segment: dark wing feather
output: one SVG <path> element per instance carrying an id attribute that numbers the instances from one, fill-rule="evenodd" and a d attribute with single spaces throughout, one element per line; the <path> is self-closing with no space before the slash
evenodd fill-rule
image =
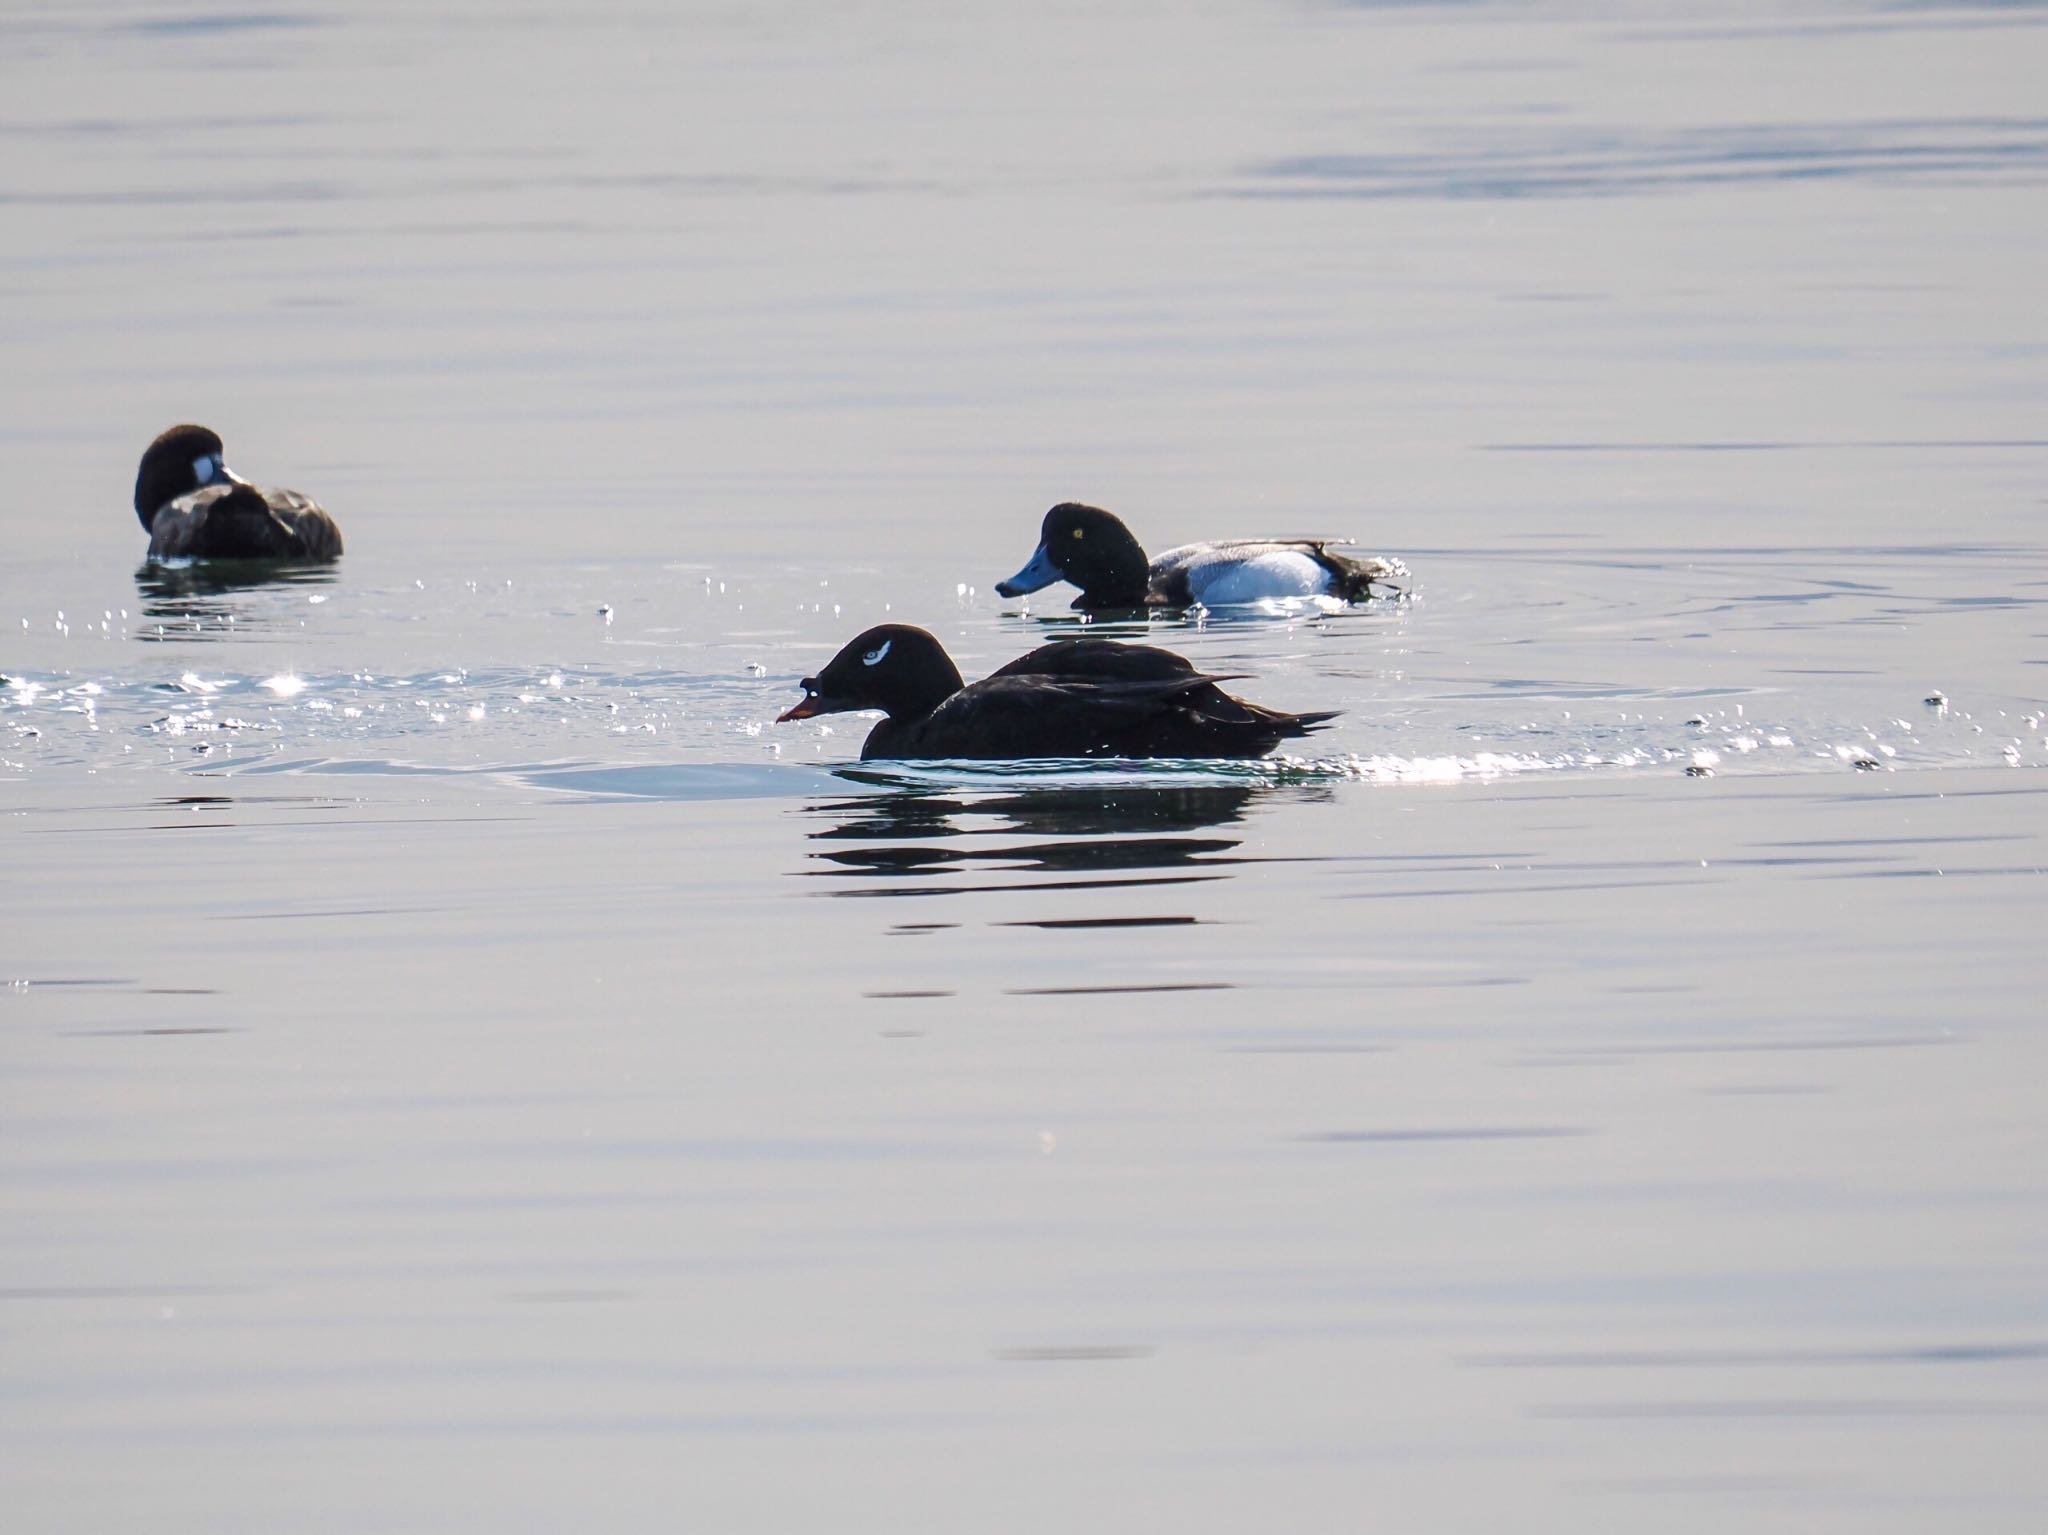
<path id="1" fill-rule="evenodd" d="M 230 493 L 231 486 L 205 486 L 173 500 L 160 508 L 152 522 L 149 555 L 154 558 L 207 558 L 206 540 L 214 504 Z"/>
<path id="2" fill-rule="evenodd" d="M 291 553 L 280 557 L 313 560 L 337 559 L 343 552 L 343 543 L 337 524 L 318 502 L 303 493 L 286 488 L 264 487 L 262 494 L 272 512 L 290 531 Z"/>
<path id="3" fill-rule="evenodd" d="M 153 522 L 149 556 L 160 559 L 179 558 L 269 560 L 326 560 L 342 554 L 342 540 L 335 522 L 318 503 L 302 493 L 284 488 L 259 488 L 263 505 L 260 511 L 246 495 L 221 504 L 236 486 L 206 486 L 175 499 L 159 510 Z"/>
<path id="4" fill-rule="evenodd" d="M 1293 540 L 1304 547 L 1337 579 L 1339 594 L 1348 601 L 1357 601 L 1374 596 L 1374 586 L 1386 586 L 1398 593 L 1393 583 L 1409 575 L 1406 566 L 1397 559 L 1379 556 L 1356 556 L 1339 553 L 1330 548 L 1328 540 Z"/>
<path id="5" fill-rule="evenodd" d="M 1057 677 L 1083 681 L 1168 681 L 1183 682 L 1198 676 L 1191 662 L 1175 653 L 1155 647 L 1098 639 L 1059 640 L 1037 648 L 991 673 L 990 678 L 1029 676 Z"/>
<path id="6" fill-rule="evenodd" d="M 1171 653 L 1151 651 L 1181 664 L 1186 670 L 1169 677 L 1106 680 L 1042 673 L 1002 673 L 959 691 L 924 718 L 900 727 L 887 720 L 868 737 L 863 757 L 1007 759 L 1058 757 L 1162 757 L 1241 758 L 1264 755 L 1282 740 L 1304 734 L 1330 716 L 1292 714 L 1265 709 L 1230 696 Z M 1068 642 L 1124 650 L 1147 650 L 1101 642 Z M 1080 658 L 1062 657 L 1057 664 L 1071 664 Z"/>

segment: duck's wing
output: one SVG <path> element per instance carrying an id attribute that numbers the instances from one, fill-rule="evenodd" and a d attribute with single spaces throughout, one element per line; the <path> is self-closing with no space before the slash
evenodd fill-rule
<path id="1" fill-rule="evenodd" d="M 1196 602 L 1191 577 L 1193 572 L 1219 558 L 1218 551 L 1228 546 L 1215 541 L 1180 545 L 1162 552 L 1149 561 L 1147 601 L 1152 605 L 1177 608 L 1191 606 Z"/>
<path id="2" fill-rule="evenodd" d="M 1172 712 L 1172 699 L 1205 684 L 1193 675 L 1138 681 L 1101 680 L 1067 675 L 1013 673 L 989 677 L 956 693 L 926 717 L 898 733 L 893 745 L 899 755 L 930 758 L 995 759 L 1159 755 L 1149 744 L 1149 733 Z"/>
<path id="3" fill-rule="evenodd" d="M 148 556 L 153 559 L 169 559 L 197 557 L 197 544 L 204 525 L 206 511 L 229 487 L 205 487 L 177 498 L 159 508 L 151 521 Z"/>
<path id="4" fill-rule="evenodd" d="M 239 496 L 224 510 L 219 504 L 238 487 L 231 485 L 207 485 L 187 493 L 161 507 L 152 522 L 149 556 L 161 559 L 185 558 L 260 557 L 247 551 L 285 536 L 283 529 L 272 526 L 263 512 L 250 506 L 250 497 Z"/>
<path id="5" fill-rule="evenodd" d="M 1240 758 L 1264 755 L 1283 739 L 1304 734 L 1331 716 L 1285 714 L 1232 697 L 1191 669 L 1176 676 L 1128 680 L 1037 674 L 997 675 L 959 691 L 922 720 L 891 734 L 887 750 L 903 757 L 982 759 L 1085 757 Z"/>
<path id="6" fill-rule="evenodd" d="M 1025 676 L 1057 677 L 1080 681 L 1179 682 L 1200 678 L 1192 663 L 1183 656 L 1155 647 L 1098 639 L 1069 639 L 1042 645 L 991 673 L 990 678 Z"/>
<path id="7" fill-rule="evenodd" d="M 248 495 L 229 497 L 239 486 L 209 485 L 195 490 L 161 507 L 152 523 L 149 556 L 154 559 L 319 560 L 336 558 L 343 548 L 337 526 L 317 502 L 295 490 L 259 487 L 260 502 Z"/>
<path id="8" fill-rule="evenodd" d="M 283 487 L 264 487 L 261 494 L 276 520 L 286 529 L 290 547 L 289 552 L 275 557 L 314 560 L 335 559 L 343 553 L 343 542 L 336 522 L 317 501 L 301 492 Z"/>
<path id="9" fill-rule="evenodd" d="M 1222 605 L 1319 595 L 1358 600 L 1374 595 L 1373 587 L 1390 584 L 1407 573 L 1399 561 L 1337 552 L 1344 540 L 1329 538 L 1267 538 L 1219 540 L 1178 546 L 1154 558 L 1150 570 L 1150 600 L 1163 606 Z"/>
<path id="10" fill-rule="evenodd" d="M 1399 595 L 1403 589 L 1397 584 L 1408 579 L 1408 568 L 1397 558 L 1340 551 L 1332 545 L 1349 546 L 1346 539 L 1303 539 L 1285 541 L 1289 547 L 1299 547 L 1307 551 L 1332 574 L 1335 594 L 1355 602 L 1381 594 L 1375 587 L 1386 587 L 1388 595 Z"/>

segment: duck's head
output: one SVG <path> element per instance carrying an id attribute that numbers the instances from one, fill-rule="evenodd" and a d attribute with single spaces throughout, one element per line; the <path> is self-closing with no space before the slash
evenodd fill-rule
<path id="1" fill-rule="evenodd" d="M 1143 548 L 1120 519 L 1102 508 L 1071 502 L 1052 506 L 1042 522 L 1040 544 L 1029 561 L 1017 574 L 995 585 L 1000 597 L 1022 596 L 1064 579 L 1082 590 L 1082 600 L 1077 606 L 1142 606 L 1150 572 Z"/>
<path id="2" fill-rule="evenodd" d="M 961 676 L 936 637 L 921 628 L 887 623 L 870 629 L 850 641 L 818 675 L 801 680 L 806 697 L 777 718 L 780 723 L 829 713 L 875 709 L 900 719 L 921 717 L 963 687 Z"/>
<path id="3" fill-rule="evenodd" d="M 134 496 L 135 510 L 145 530 L 149 530 L 160 507 L 205 485 L 244 483 L 225 464 L 223 442 L 217 433 L 203 426 L 185 423 L 164 431 L 152 442 L 140 460 Z"/>

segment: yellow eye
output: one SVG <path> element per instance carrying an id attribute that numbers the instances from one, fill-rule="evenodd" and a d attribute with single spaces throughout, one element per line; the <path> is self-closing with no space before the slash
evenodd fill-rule
<path id="1" fill-rule="evenodd" d="M 1077 527 L 1072 530 L 1072 537 L 1076 539 L 1082 539 L 1085 535 L 1085 529 Z"/>

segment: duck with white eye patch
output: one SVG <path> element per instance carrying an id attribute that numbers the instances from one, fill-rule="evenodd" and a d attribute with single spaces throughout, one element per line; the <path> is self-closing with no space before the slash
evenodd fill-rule
<path id="1" fill-rule="evenodd" d="M 332 517 L 312 498 L 293 489 L 254 486 L 227 468 L 221 437 L 204 426 L 185 424 L 166 429 L 146 449 L 138 469 L 134 499 L 135 512 L 150 536 L 149 559 L 327 561 L 343 553 L 342 537 Z"/>
<path id="2" fill-rule="evenodd" d="M 1120 518 L 1100 508 L 1070 501 L 1050 508 L 1042 522 L 1040 543 L 1023 569 L 994 587 L 999 596 L 1018 598 L 1064 579 L 1082 590 L 1070 606 L 1086 612 L 1151 608 L 1219 607 L 1319 597 L 1355 602 L 1372 597 L 1407 572 L 1398 560 L 1337 553 L 1334 539 L 1237 539 L 1184 544 L 1148 560 L 1141 545 Z"/>
<path id="3" fill-rule="evenodd" d="M 1227 678 L 1199 673 L 1186 658 L 1159 648 L 1093 639 L 1059 641 L 1034 650 L 968 686 L 940 642 L 925 629 L 893 624 L 871 628 L 847 644 L 816 676 L 803 679 L 805 698 L 779 717 L 779 723 L 854 710 L 881 710 L 886 717 L 869 732 L 861 759 L 1256 758 L 1327 723 L 1335 711 L 1295 713 L 1269 709 L 1232 696 L 1216 685 Z"/>

